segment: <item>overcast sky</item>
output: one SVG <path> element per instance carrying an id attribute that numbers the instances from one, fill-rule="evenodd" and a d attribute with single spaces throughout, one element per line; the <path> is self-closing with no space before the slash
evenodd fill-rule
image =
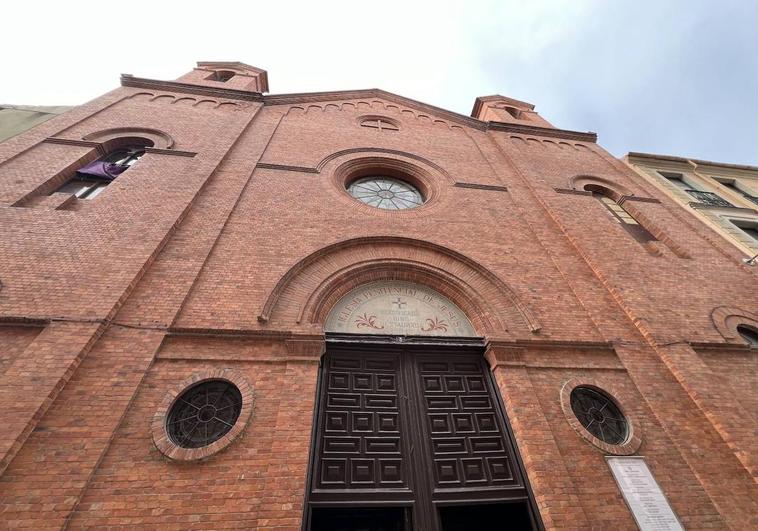
<path id="1" fill-rule="evenodd" d="M 81 104 L 117 86 L 120 72 L 158 79 L 175 79 L 200 60 L 239 60 L 268 70 L 271 93 L 380 88 L 467 115 L 478 95 L 501 94 L 534 103 L 540 114 L 560 128 L 598 132 L 600 143 L 616 155 L 639 151 L 758 165 L 758 2 L 747 0 L 660 0 L 656 1 L 570 0 L 386 2 L 182 1 L 78 2 L 15 0 L 2 5 L 0 103 L 39 105 Z"/>

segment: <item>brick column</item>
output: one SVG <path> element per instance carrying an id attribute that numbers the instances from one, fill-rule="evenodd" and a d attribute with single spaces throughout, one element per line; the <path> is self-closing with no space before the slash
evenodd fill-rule
<path id="1" fill-rule="evenodd" d="M 136 392 L 164 337 L 163 332 L 110 327 L 84 359 L 8 467 L 0 482 L 0 519 L 12 528 L 30 527 L 35 529 L 64 527 L 78 503 Z M 80 336 L 62 335 L 54 346 L 56 351 L 63 348 L 63 336 L 71 344 Z M 37 503 L 30 504 L 30 499 L 38 499 Z M 37 368 L 32 374 L 40 374 Z"/>
<path id="2" fill-rule="evenodd" d="M 325 342 L 322 338 L 310 340 L 291 340 L 286 342 L 288 352 L 285 382 L 289 392 L 279 406 L 271 451 L 272 456 L 269 466 L 265 491 L 262 495 L 260 517 L 257 525 L 267 528 L 282 527 L 297 529 L 301 528 L 305 490 L 310 487 L 307 482 L 312 431 L 315 426 L 313 417 L 316 400 L 316 389 L 320 360 L 325 350 Z"/>
<path id="3" fill-rule="evenodd" d="M 499 345 L 490 341 L 485 356 L 491 367 L 504 402 L 505 409 L 512 428 L 543 523 L 547 529 L 587 529 L 591 527 L 577 494 L 577 490 L 564 464 L 564 459 L 553 437 L 552 431 L 538 401 L 527 371 L 521 359 L 521 349 Z"/>
<path id="4" fill-rule="evenodd" d="M 752 416 L 735 398 L 726 379 L 714 373 L 695 351 L 688 344 L 675 344 L 662 347 L 655 347 L 661 358 L 684 389 L 705 415 L 754 480 L 758 480 L 758 469 L 755 461 L 758 457 L 758 427 L 746 420 Z"/>
<path id="5" fill-rule="evenodd" d="M 55 322 L 48 325 L 23 352 L 10 365 L 0 379 L 0 422 L 4 427 L 0 434 L 0 474 L 2 474 L 51 404 L 68 381 L 96 340 L 101 330 L 100 323 Z"/>
<path id="6" fill-rule="evenodd" d="M 758 489 L 743 464 L 739 461 L 705 414 L 698 408 L 675 375 L 670 372 L 672 366 L 684 363 L 698 363 L 693 357 L 683 356 L 679 346 L 667 353 L 655 352 L 648 346 L 618 344 L 615 348 L 617 355 L 627 369 L 635 384 L 675 446 L 700 483 L 726 524 L 733 529 L 745 529 L 754 527 L 754 515 L 758 513 Z M 667 369 L 662 359 L 673 354 L 678 363 L 672 365 L 669 358 Z M 680 375 L 688 373 L 679 366 Z M 701 370 L 693 367 L 693 371 Z"/>

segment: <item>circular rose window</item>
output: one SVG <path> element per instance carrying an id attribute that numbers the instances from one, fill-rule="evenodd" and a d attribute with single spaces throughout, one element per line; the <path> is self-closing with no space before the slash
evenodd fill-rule
<path id="1" fill-rule="evenodd" d="M 571 409 L 584 428 L 599 440 L 611 445 L 618 445 L 623 443 L 627 440 L 629 432 L 627 420 L 616 404 L 607 396 L 597 390 L 587 387 L 576 387 L 571 391 L 570 400 Z"/>
<path id="2" fill-rule="evenodd" d="M 392 177 L 380 176 L 369 176 L 354 181 L 347 188 L 348 192 L 355 198 L 368 205 L 387 210 L 400 210 L 414 208 L 423 204 L 424 199 L 420 191 L 412 185 L 404 181 Z"/>
<path id="3" fill-rule="evenodd" d="M 203 447 L 209 445 L 223 437 L 233 428 L 239 417 L 242 407 L 242 396 L 240 391 L 233 383 L 223 380 L 213 380 L 203 382 L 188 389 L 178 397 L 169 411 L 166 422 L 166 429 L 169 437 L 174 444 L 180 447 L 190 449 Z"/>

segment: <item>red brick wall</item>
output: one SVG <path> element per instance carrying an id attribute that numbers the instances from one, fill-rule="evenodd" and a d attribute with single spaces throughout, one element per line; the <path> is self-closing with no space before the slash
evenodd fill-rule
<path id="1" fill-rule="evenodd" d="M 0 374 L 4 372 L 9 365 L 21 354 L 40 332 L 40 328 L 34 327 L 5 326 L 0 328 Z"/>
<path id="2" fill-rule="evenodd" d="M 643 455 L 686 528 L 747 527 L 757 512 L 753 465 L 755 384 L 749 379 L 756 353 L 718 332 L 710 317 L 720 305 L 755 313 L 758 290 L 755 270 L 741 264 L 737 253 L 587 138 L 550 129 L 538 132 L 487 130 L 483 123 L 378 92 L 243 100 L 208 89 L 202 94 L 169 85 L 149 88 L 123 87 L 0 145 L 0 321 L 3 373 L 0 377 L 0 408 L 10 429 L 1 438 L 0 515 L 10 527 L 92 526 L 298 528 L 303 510 L 317 371 L 323 317 L 340 293 L 371 279 L 394 278 L 428 283 L 465 308 L 482 337 L 506 350 L 489 356 L 543 521 L 548 528 L 633 528 L 633 521 L 600 451 L 572 429 L 560 405 L 560 388 L 572 378 L 591 377 L 622 394 L 625 410 L 640 428 Z M 256 402 L 245 433 L 222 451 L 199 462 L 171 462 L 153 446 L 149 423 L 168 392 L 194 374 L 221 368 L 235 369 L 250 381 Z M 80 160 L 97 157 L 97 144 L 82 142 L 84 136 L 118 127 L 160 130 L 174 140 L 171 150 L 150 152 L 95 199 L 57 208 L 39 191 L 66 177 Z M 358 204 L 344 192 L 339 171 L 348 163 L 363 160 L 388 161 L 417 169 L 432 198 L 422 209 L 389 213 Z M 598 179 L 650 201 L 628 200 L 625 205 L 661 240 L 647 247 L 636 242 L 592 196 L 555 191 L 569 189 L 580 175 Z M 400 131 L 379 131 L 358 125 L 365 115 L 386 115 L 400 124 Z M 43 332 L 9 325 L 33 318 Z M 714 346 L 696 352 L 688 343 Z"/>
<path id="3" fill-rule="evenodd" d="M 287 362 L 283 353 L 277 351 L 276 345 L 245 341 L 210 341 L 201 339 L 173 341 L 164 346 L 157 360 L 149 370 L 128 412 L 121 423 L 106 455 L 98 467 L 71 521 L 72 528 L 125 524 L 181 529 L 203 529 L 229 527 L 255 528 L 260 527 L 295 526 L 302 514 L 317 366 L 314 362 Z M 215 367 L 220 363 L 241 372 L 253 387 L 254 409 L 247 429 L 240 438 L 220 453 L 198 463 L 172 463 L 152 445 L 149 427 L 150 420 L 166 392 L 196 372 Z M 212 352 L 220 352 L 223 361 L 206 359 Z"/>

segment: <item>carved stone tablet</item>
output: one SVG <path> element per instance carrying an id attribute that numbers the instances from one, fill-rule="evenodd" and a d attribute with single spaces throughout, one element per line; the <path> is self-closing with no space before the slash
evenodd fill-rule
<path id="1" fill-rule="evenodd" d="M 470 322 L 459 307 L 438 292 L 414 283 L 399 281 L 380 281 L 367 284 L 353 290 L 343 297 L 332 309 L 326 321 L 325 331 L 330 332 L 372 334 L 476 337 L 477 334 Z"/>
<path id="2" fill-rule="evenodd" d="M 643 531 L 675 531 L 684 529 L 664 495 L 644 460 L 642 457 L 613 457 L 607 456 L 606 458 L 623 496 L 629 507 L 639 528 Z"/>

